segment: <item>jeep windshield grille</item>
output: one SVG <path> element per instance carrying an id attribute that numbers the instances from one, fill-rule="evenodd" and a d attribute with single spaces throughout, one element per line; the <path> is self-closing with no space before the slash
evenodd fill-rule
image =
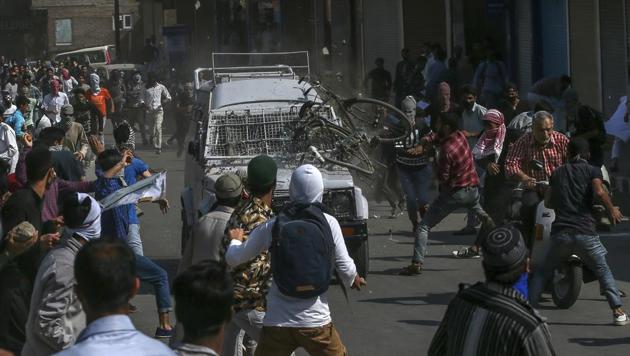
<path id="1" fill-rule="evenodd" d="M 352 187 L 347 189 L 337 189 L 325 190 L 322 199 L 322 203 L 335 218 L 339 220 L 348 220 L 355 219 L 357 215 L 356 212 L 354 190 Z M 276 191 L 272 201 L 272 208 L 276 214 L 277 214 L 290 203 L 289 192 L 287 191 Z"/>
<path id="2" fill-rule="evenodd" d="M 205 158 L 209 160 L 223 159 L 252 158 L 260 154 L 264 154 L 285 160 L 291 157 L 297 158 L 297 153 L 302 153 L 299 145 L 302 140 L 294 139 L 294 131 L 300 120 L 298 113 L 301 106 L 294 105 L 280 108 L 241 110 L 211 111 L 209 116 L 206 134 Z M 329 121 L 339 124 L 332 114 L 332 110 L 327 110 Z"/>

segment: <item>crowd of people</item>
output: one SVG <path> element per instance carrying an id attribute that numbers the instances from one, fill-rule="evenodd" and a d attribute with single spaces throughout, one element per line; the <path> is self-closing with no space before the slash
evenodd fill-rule
<path id="1" fill-rule="evenodd" d="M 299 346 L 314 354 L 343 354 L 346 350 L 332 323 L 326 295 L 331 277 L 331 261 L 340 273 L 344 287 L 360 288 L 365 285 L 346 249 L 338 222 L 321 206 L 323 179 L 315 166 L 303 166 L 295 172 L 290 186 L 295 215 L 280 215 L 278 225 L 271 207 L 277 168 L 273 160 L 263 155 L 250 161 L 247 187 L 238 175 L 226 175 L 217 181 L 217 205 L 196 224 L 194 236 L 185 246 L 178 275 L 171 287 L 166 271 L 144 255 L 139 216 L 139 202 L 105 207 L 99 202 L 153 173 L 136 152 L 136 133 L 159 154 L 163 146 L 162 129 L 165 107 L 172 98 L 166 86 L 158 82 L 155 73 L 134 73 L 126 79 L 123 72 L 113 71 L 101 82 L 103 72 L 72 60 L 67 63 L 16 65 L 3 62 L 0 76 L 3 98 L 0 144 L 1 233 L 0 296 L 0 353 L 19 355 L 96 355 L 119 351 L 123 354 L 242 355 L 243 348 L 258 342 L 258 353 L 265 355 L 291 354 Z M 325 256 L 315 256 L 310 270 L 300 271 L 309 278 L 301 281 L 293 275 L 277 274 L 288 269 L 272 265 L 269 251 L 273 227 L 296 219 L 304 223 L 303 228 L 316 239 L 319 234 Z M 130 301 L 139 289 L 139 280 L 154 287 L 157 319 L 155 338 L 172 340 L 173 349 L 136 331 L 128 316 L 138 310 Z M 191 115 L 193 101 L 190 83 L 176 89 L 175 106 L 180 116 Z M 294 252 L 307 253 L 299 258 L 309 260 L 309 249 L 293 242 L 273 243 L 285 248 L 286 265 L 296 264 Z M 181 155 L 188 117 L 176 120 L 176 133 L 167 142 L 178 140 Z M 171 324 L 172 294 L 176 301 L 177 329 Z M 104 131 L 109 124 L 115 141 L 106 146 Z M 166 199 L 153 199 L 165 214 L 170 207 Z M 289 240 L 293 235 L 289 226 L 278 231 Z M 267 228 L 247 239 L 247 235 L 260 225 Z M 274 260 L 283 260 L 276 252 Z"/>
<path id="2" fill-rule="evenodd" d="M 312 355 L 344 355 L 348 353 L 332 321 L 327 295 L 334 271 L 342 288 L 361 289 L 366 283 L 349 256 L 338 221 L 322 203 L 324 184 L 320 171 L 312 165 L 302 165 L 293 171 L 289 190 L 291 202 L 280 213 L 272 210 L 278 167 L 272 158 L 262 155 L 251 159 L 245 177 L 228 172 L 215 182 L 216 202 L 198 220 L 184 245 L 177 276 L 171 285 L 166 271 L 144 255 L 138 202 L 104 208 L 99 201 L 154 174 L 136 152 L 136 134 L 159 155 L 164 145 L 176 140 L 181 155 L 189 119 L 176 119 L 176 134 L 164 142 L 162 128 L 167 104 L 173 100 L 177 118 L 191 115 L 193 102 L 192 85 L 162 85 L 154 72 L 132 74 L 128 79 L 119 70 L 104 74 L 79 62 L 15 65 L 0 58 L 2 101 L 0 125 L 0 237 L 0 354 L 29 355 L 103 355 L 112 353 L 166 355 L 240 355 L 255 348 L 256 355 L 288 356 L 301 347 Z M 624 218 L 604 188 L 602 170 L 606 132 L 601 113 L 581 102 L 568 76 L 541 79 L 522 100 L 496 50 L 489 47 L 473 61 L 457 47 L 449 60 L 441 45 L 430 44 L 416 61 L 406 48 L 393 76 L 384 68 L 384 59 L 376 59 L 376 68 L 365 76 L 372 97 L 397 104 L 410 122 L 410 136 L 391 145 L 381 144 L 386 180 L 382 185 L 395 215 L 405 203 L 414 238 L 411 263 L 400 270 L 400 276 L 422 275 L 430 230 L 458 208 L 468 209 L 466 226 L 456 234 L 476 236 L 470 247 L 452 253 L 455 258 L 481 258 L 486 282 L 463 286 L 449 305 L 429 349 L 429 355 L 555 355 L 546 321 L 534 309 L 553 270 L 568 256 L 576 252 L 597 277 L 610 306 L 615 326 L 629 323 L 616 282 L 607 263 L 591 207 L 598 198 L 613 224 Z M 531 274 L 530 261 L 535 211 L 541 201 L 556 211 L 551 248 L 543 266 Z M 155 338 L 170 339 L 172 348 L 137 331 L 128 316 L 138 310 L 131 302 L 143 281 L 154 288 L 157 319 Z M 519 223 L 511 222 L 506 210 L 516 184 L 524 189 Z M 108 149 L 103 130 L 111 124 L 114 140 Z M 439 195 L 430 202 L 432 182 L 438 181 Z M 168 200 L 154 199 L 164 213 L 169 212 Z M 170 321 L 175 299 L 176 327 Z M 541 189 L 540 182 L 548 182 L 548 189 Z"/>
<path id="3" fill-rule="evenodd" d="M 544 321 L 531 306 L 536 306 L 553 271 L 572 254 L 577 254 L 597 277 L 603 294 L 608 300 L 615 325 L 627 325 L 628 317 L 622 308 L 621 293 L 605 258 L 606 250 L 598 236 L 598 230 L 608 227 L 597 219 L 592 207 L 597 203 L 604 206 L 610 223 L 623 221 L 622 213 L 613 204 L 605 186 L 602 172 L 607 134 L 602 112 L 581 103 L 569 76 L 544 78 L 533 84 L 526 98 L 520 98 L 518 87 L 509 81 L 509 74 L 493 47 L 487 47 L 485 56 L 474 62 L 457 48 L 447 62 L 445 50 L 439 44 L 427 44 L 419 59 L 413 60 L 408 49 L 403 49 L 393 77 L 384 67 L 383 58 L 376 59 L 376 68 L 366 75 L 365 87 L 372 97 L 388 102 L 393 101 L 407 117 L 412 128 L 408 137 L 383 150 L 380 159 L 388 173 L 386 177 L 399 176 L 382 183 L 397 197 L 388 197 L 393 215 L 397 215 L 398 202 L 405 200 L 415 240 L 411 261 L 399 274 L 409 276 L 422 274 L 430 229 L 460 207 L 468 210 L 466 226 L 455 235 L 477 235 L 471 246 L 452 253 L 455 258 L 482 258 L 487 283 L 463 287 L 451 303 L 430 348 L 430 355 L 488 354 L 531 355 L 555 354 Z M 556 218 L 552 226 L 552 245 L 540 266 L 532 274 L 529 266 L 537 208 L 543 199 L 546 206 L 555 210 Z M 625 127 L 611 132 L 615 137 L 612 170 L 618 157 Z M 523 193 L 517 217 L 509 214 L 516 190 Z M 615 123 L 627 122 L 626 101 L 622 99 Z M 439 195 L 431 202 L 429 197 L 432 175 L 437 179 Z"/>
<path id="4" fill-rule="evenodd" d="M 143 255 L 138 204 L 121 205 L 102 211 L 98 201 L 153 174 L 150 168 L 136 153 L 135 132 L 159 154 L 163 146 L 162 133 L 164 108 L 172 99 L 167 87 L 159 82 L 154 72 L 135 72 L 125 79 L 124 72 L 81 65 L 73 58 L 66 63 L 38 62 L 19 65 L 2 57 L 0 61 L 0 85 L 2 92 L 0 127 L 0 175 L 2 255 L 0 274 L 2 315 L 0 322 L 0 349 L 16 355 L 40 355 L 58 352 L 74 344 L 91 321 L 74 288 L 80 272 L 75 273 L 74 263 L 78 253 L 88 242 L 103 238 L 122 240 L 132 256 L 122 256 L 134 264 L 132 275 L 155 288 L 157 325 L 155 336 L 159 338 L 171 338 L 173 330 L 169 315 L 172 310 L 171 289 L 166 271 Z M 166 142 L 178 141 L 178 149 L 181 154 L 192 108 L 191 85 L 174 85 L 174 104 L 169 108 L 177 122 L 177 133 Z M 106 143 L 104 135 L 105 125 L 111 125 L 115 142 Z M 155 199 L 165 214 L 170 204 L 164 199 Z M 134 312 L 137 308 L 122 297 L 127 312 Z M 120 310 L 119 295 L 111 304 L 105 299 L 106 309 L 113 305 Z M 109 292 L 132 296 L 132 289 Z M 100 304 L 93 311 L 104 312 Z"/>

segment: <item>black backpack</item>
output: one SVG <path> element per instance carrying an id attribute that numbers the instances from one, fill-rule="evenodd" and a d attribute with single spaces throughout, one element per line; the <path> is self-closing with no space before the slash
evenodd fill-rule
<path id="1" fill-rule="evenodd" d="M 272 276 L 275 283 L 282 294 L 292 297 L 307 299 L 319 296 L 328 290 L 333 275 L 334 263 L 334 242 L 331 230 L 324 215 L 325 208 L 320 204 L 293 204 L 284 208 L 282 212 L 277 216 L 272 232 L 272 243 L 270 248 Z"/>

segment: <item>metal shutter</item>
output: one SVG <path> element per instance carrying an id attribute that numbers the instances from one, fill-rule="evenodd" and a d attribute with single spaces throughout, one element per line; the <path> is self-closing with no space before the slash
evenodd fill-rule
<path id="1" fill-rule="evenodd" d="M 403 0 L 403 13 L 405 36 L 405 47 L 410 48 L 413 56 L 417 56 L 424 42 L 437 42 L 447 49 L 446 39 L 447 33 L 445 2 L 444 0 L 425 0 L 421 1 L 415 0 Z"/>
<path id="2" fill-rule="evenodd" d="M 517 17 L 518 39 L 518 82 L 520 91 L 522 97 L 526 97 L 526 94 L 530 89 L 532 85 L 532 64 L 534 48 L 534 42 L 532 24 L 532 0 L 521 0 L 517 2 Z"/>
<path id="3" fill-rule="evenodd" d="M 605 114 L 610 115 L 616 109 L 619 97 L 627 94 L 627 77 L 628 79 L 626 60 L 625 8 L 623 0 L 608 0 L 604 1 L 599 1 L 600 9 L 601 58 L 602 68 L 603 107 Z"/>
<path id="4" fill-rule="evenodd" d="M 385 67 L 391 74 L 393 79 L 395 75 L 395 69 L 397 62 L 401 60 L 400 52 L 404 45 L 403 34 L 402 7 L 402 0 L 390 0 L 386 1 L 378 0 L 364 0 L 364 6 L 363 10 L 364 18 L 363 22 L 364 34 L 364 55 L 367 72 L 375 67 L 374 62 L 376 58 L 381 57 L 385 59 Z"/>
<path id="5" fill-rule="evenodd" d="M 543 77 L 559 76 L 569 73 L 568 48 L 568 43 L 567 0 L 545 0 L 541 2 L 541 15 L 542 35 L 542 53 Z"/>
<path id="6" fill-rule="evenodd" d="M 579 93 L 581 102 L 601 110 L 602 105 L 601 82 L 600 45 L 598 9 L 598 0 L 569 0 L 569 22 L 570 52 L 571 64 L 570 73 L 573 82 L 573 86 Z"/>

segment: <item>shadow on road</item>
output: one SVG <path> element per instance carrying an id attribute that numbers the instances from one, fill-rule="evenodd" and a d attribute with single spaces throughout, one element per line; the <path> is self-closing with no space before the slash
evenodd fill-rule
<path id="1" fill-rule="evenodd" d="M 582 346 L 597 347 L 611 346 L 618 345 L 630 344 L 630 337 L 623 338 L 609 338 L 611 339 L 603 338 L 573 338 L 569 339 L 569 342 L 578 344 Z"/>
<path id="2" fill-rule="evenodd" d="M 399 323 L 409 324 L 411 325 L 430 326 L 438 326 L 440 323 L 440 321 L 432 320 L 398 320 Z"/>
<path id="3" fill-rule="evenodd" d="M 409 261 L 410 257 L 409 255 L 404 255 L 400 256 L 388 256 L 370 257 L 370 261 L 375 260 L 391 262 L 398 262 L 402 261 L 406 262 Z"/>
<path id="4" fill-rule="evenodd" d="M 607 326 L 614 327 L 612 324 L 608 323 L 584 323 L 564 322 L 548 322 L 549 325 L 566 326 Z"/>
<path id="5" fill-rule="evenodd" d="M 378 236 L 382 236 L 389 237 L 390 235 L 393 237 L 397 236 L 400 237 L 413 237 L 413 234 L 411 230 L 405 231 L 400 230 L 396 231 L 387 232 L 379 233 L 370 233 L 370 236 L 374 236 L 374 237 Z"/>
<path id="6" fill-rule="evenodd" d="M 448 304 L 456 293 L 430 293 L 424 296 L 406 297 L 376 298 L 372 299 L 367 299 L 359 300 L 359 302 L 368 303 L 386 304 L 405 305 L 448 305 Z"/>
<path id="7" fill-rule="evenodd" d="M 370 271 L 370 274 L 377 275 L 398 275 L 398 274 L 403 266 L 402 267 L 402 264 L 400 268 L 392 268 L 380 271 Z M 452 271 L 456 271 L 453 269 L 435 269 L 423 268 L 423 271 L 432 272 L 439 272 Z M 403 277 L 405 278 L 409 278 L 408 275 L 407 277 Z M 408 261 L 408 258 L 404 259 Z"/>

